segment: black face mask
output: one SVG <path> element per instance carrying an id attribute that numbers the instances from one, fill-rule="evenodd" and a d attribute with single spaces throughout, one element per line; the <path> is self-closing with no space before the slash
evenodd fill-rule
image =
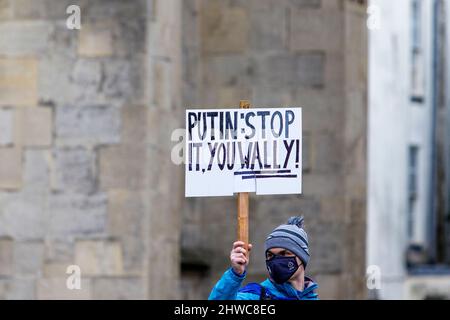
<path id="1" fill-rule="evenodd" d="M 270 276 L 276 283 L 280 284 L 284 283 L 290 279 L 298 269 L 301 266 L 297 263 L 296 256 L 288 257 L 274 255 L 270 260 L 266 260 L 266 266 Z"/>

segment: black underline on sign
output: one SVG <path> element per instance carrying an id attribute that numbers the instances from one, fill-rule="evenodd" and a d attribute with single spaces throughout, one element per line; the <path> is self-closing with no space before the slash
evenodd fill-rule
<path id="1" fill-rule="evenodd" d="M 246 175 L 253 174 L 251 175 L 258 174 L 274 174 L 289 173 L 292 171 L 290 170 L 261 170 L 257 171 L 248 171 L 234 172 L 234 175 Z"/>
<path id="2" fill-rule="evenodd" d="M 250 175 L 248 176 L 242 176 L 242 179 L 249 179 L 270 178 L 297 178 L 297 175 Z"/>

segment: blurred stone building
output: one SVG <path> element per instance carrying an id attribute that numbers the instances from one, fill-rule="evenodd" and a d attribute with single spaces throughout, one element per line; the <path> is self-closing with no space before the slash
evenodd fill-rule
<path id="1" fill-rule="evenodd" d="M 383 299 L 407 299 L 450 298 L 450 213 L 449 209 L 450 191 L 450 65 L 448 61 L 448 54 L 450 47 L 450 0 L 400 0 L 393 6 L 390 0 L 372 0 L 369 4 L 379 12 L 379 28 L 370 31 L 369 40 L 369 111 L 368 219 L 367 264 L 379 266 L 381 274 L 381 287 L 370 292 L 371 296 Z"/>
<path id="2" fill-rule="evenodd" d="M 266 233 L 292 215 L 304 214 L 310 238 L 312 259 L 307 271 L 320 283 L 322 298 L 365 298 L 365 253 L 367 89 L 366 1 L 336 0 L 91 0 L 1 0 L 0 5 L 0 299 L 40 299 L 63 298 L 105 299 L 206 298 L 211 287 L 228 265 L 230 248 L 236 234 L 236 198 L 184 199 L 183 166 L 171 163 L 171 152 L 178 139 L 172 136 L 173 129 L 184 127 L 184 110 L 188 107 L 234 107 L 242 99 L 249 99 L 254 107 L 303 106 L 304 148 L 304 194 L 300 196 L 278 196 L 250 197 L 250 239 L 254 244 L 249 280 L 261 280 L 265 275 L 262 246 Z M 81 268 L 81 290 L 68 290 L 66 268 L 75 264 Z M 81 30 L 70 30 L 66 25 L 68 5 L 79 5 L 81 15 Z"/>

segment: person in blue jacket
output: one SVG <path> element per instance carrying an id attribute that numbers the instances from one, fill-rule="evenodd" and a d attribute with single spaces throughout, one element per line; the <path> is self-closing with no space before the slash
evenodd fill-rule
<path id="1" fill-rule="evenodd" d="M 249 262 L 244 242 L 238 241 L 233 244 L 233 248 L 230 254 L 231 266 L 223 275 L 210 293 L 209 300 L 318 300 L 318 294 L 314 291 L 319 287 L 313 280 L 305 276 L 305 270 L 310 258 L 307 234 L 303 227 L 304 221 L 303 217 L 291 217 L 286 224 L 280 225 L 270 233 L 265 242 L 266 266 L 270 277 L 261 283 L 252 283 L 240 288 L 246 276 L 246 268 Z M 247 249 L 251 250 L 253 245 L 249 244 Z"/>

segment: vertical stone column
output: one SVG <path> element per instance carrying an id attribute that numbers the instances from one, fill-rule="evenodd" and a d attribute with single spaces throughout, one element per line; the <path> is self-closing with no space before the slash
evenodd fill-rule
<path id="1" fill-rule="evenodd" d="M 147 22 L 149 33 L 147 58 L 149 65 L 149 77 L 150 93 L 148 97 L 150 103 L 149 110 L 147 132 L 148 144 L 147 153 L 148 157 L 147 170 L 149 190 L 148 195 L 148 207 L 149 215 L 147 240 L 149 253 L 147 258 L 148 268 L 148 298 L 153 299 L 175 299 L 179 297 L 180 257 L 180 244 L 181 200 L 184 195 L 183 166 L 177 166 L 171 162 L 171 150 L 177 141 L 171 141 L 173 130 L 184 127 L 184 107 L 181 102 L 181 0 L 152 0 L 149 9 L 150 14 Z"/>
<path id="2" fill-rule="evenodd" d="M 293 215 L 305 215 L 306 228 L 310 237 L 312 259 L 307 272 L 320 283 L 319 295 L 325 298 L 351 298 L 364 296 L 365 234 L 365 181 L 366 165 L 365 142 L 366 135 L 365 26 L 366 3 L 362 1 L 330 1 L 326 0 L 296 1 L 251 0 L 247 1 L 186 0 L 183 56 L 187 64 L 184 70 L 184 99 L 196 107 L 236 107 L 240 99 L 250 99 L 255 107 L 299 106 L 303 108 L 303 194 L 299 196 L 252 196 L 250 203 L 250 239 L 254 246 L 248 277 L 250 281 L 261 281 L 267 276 L 262 249 L 265 238 L 270 231 Z M 229 265 L 229 249 L 235 237 L 235 198 L 190 199 L 186 202 L 185 220 L 190 226 L 183 226 L 183 250 L 201 246 L 203 251 L 212 253 L 208 262 L 211 271 L 204 281 L 206 294 Z M 201 238 L 195 235 L 199 232 L 203 233 Z"/>
<path id="3" fill-rule="evenodd" d="M 367 48 L 366 5 L 365 1 L 345 1 L 344 10 L 345 31 L 344 38 L 344 63 L 345 69 L 344 74 L 345 78 L 344 93 L 345 97 L 344 122 L 344 159 L 343 170 L 345 194 L 346 217 L 344 221 L 346 225 L 345 242 L 346 247 L 344 251 L 342 285 L 343 298 L 363 299 L 367 298 L 367 290 L 365 278 L 366 260 L 366 227 L 367 167 L 367 78 L 368 52 Z"/>

